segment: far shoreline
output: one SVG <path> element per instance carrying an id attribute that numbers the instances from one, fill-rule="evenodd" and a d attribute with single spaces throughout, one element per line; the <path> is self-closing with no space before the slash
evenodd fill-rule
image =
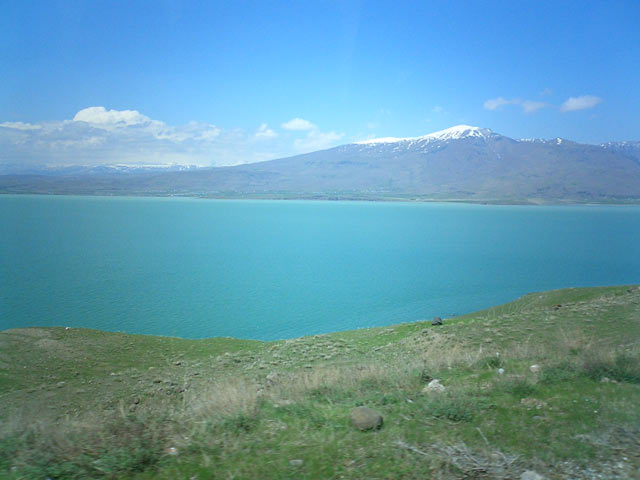
<path id="1" fill-rule="evenodd" d="M 17 196 L 36 196 L 104 198 L 138 198 L 216 200 L 241 201 L 294 201 L 317 202 L 351 202 L 374 203 L 398 203 L 421 204 L 434 203 L 497 206 L 529 206 L 533 207 L 566 206 L 640 206 L 640 199 L 629 199 L 625 201 L 564 200 L 560 199 L 495 199 L 439 198 L 425 198 L 409 195 L 405 198 L 400 196 L 369 196 L 313 195 L 290 195 L 284 194 L 262 195 L 252 195 L 170 194 L 151 194 L 145 193 L 133 194 L 86 193 L 26 192 L 0 192 L 1 197 Z"/>

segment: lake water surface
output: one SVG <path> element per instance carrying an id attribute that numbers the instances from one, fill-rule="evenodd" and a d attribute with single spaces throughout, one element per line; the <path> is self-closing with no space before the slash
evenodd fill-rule
<path id="1" fill-rule="evenodd" d="M 529 292 L 566 287 L 640 283 L 640 206 L 575 206 L 559 207 L 491 206 L 456 204 L 217 200 L 159 198 L 43 196 L 0 196 L 0 328 L 56 325 L 196 338 L 226 336 L 267 340 L 456 315 L 507 302 Z"/>

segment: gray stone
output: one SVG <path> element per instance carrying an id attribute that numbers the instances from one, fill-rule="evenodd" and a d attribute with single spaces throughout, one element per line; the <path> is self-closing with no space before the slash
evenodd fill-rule
<path id="1" fill-rule="evenodd" d="M 437 317 L 434 317 L 431 323 L 433 324 L 431 325 L 438 326 L 443 325 L 443 321 L 441 317 L 435 316 Z"/>
<path id="2" fill-rule="evenodd" d="M 293 459 L 289 461 L 290 465 L 295 466 L 300 466 L 303 464 L 303 460 L 301 459 Z"/>
<path id="3" fill-rule="evenodd" d="M 375 411 L 366 407 L 356 407 L 351 411 L 350 418 L 354 427 L 360 430 L 368 430 L 381 428 L 383 423 L 383 417 Z"/>
<path id="4" fill-rule="evenodd" d="M 438 379 L 434 379 L 429 382 L 429 384 L 422 390 L 424 394 L 425 393 L 441 393 L 445 392 L 445 388 L 440 382 Z"/>
<path id="5" fill-rule="evenodd" d="M 534 471 L 532 471 L 528 470 L 528 471 L 523 472 L 520 477 L 520 480 L 545 480 L 543 476 Z"/>

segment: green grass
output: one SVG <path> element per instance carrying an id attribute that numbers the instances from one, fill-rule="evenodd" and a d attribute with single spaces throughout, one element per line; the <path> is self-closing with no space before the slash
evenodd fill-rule
<path id="1" fill-rule="evenodd" d="M 264 478 L 516 478 L 528 468 L 552 478 L 588 478 L 592 471 L 604 478 L 639 478 L 640 398 L 640 288 L 627 286 L 562 290 L 531 294 L 511 303 L 446 321 L 438 328 L 422 322 L 273 342 L 245 341 L 225 338 L 198 340 L 132 335 L 83 329 L 37 328 L 0 332 L 0 478 L 20 479 L 107 478 L 153 479 Z M 384 416 L 383 428 L 363 433 L 350 426 L 349 412 L 360 404 L 374 409 Z M 424 393 L 423 388 L 435 377 L 447 388 L 444 393 Z M 542 367 L 539 373 L 529 371 L 533 363 Z"/>

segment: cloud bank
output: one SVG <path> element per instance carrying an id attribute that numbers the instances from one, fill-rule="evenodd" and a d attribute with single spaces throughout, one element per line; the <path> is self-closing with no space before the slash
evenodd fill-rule
<path id="1" fill-rule="evenodd" d="M 497 110 L 507 105 L 516 105 L 521 107 L 524 113 L 528 114 L 533 113 L 543 108 L 550 106 L 547 102 L 524 100 L 518 98 L 512 99 L 506 99 L 501 97 L 485 101 L 484 108 L 491 111 Z"/>
<path id="2" fill-rule="evenodd" d="M 493 111 L 498 110 L 507 105 L 513 105 L 520 106 L 525 114 L 529 114 L 534 113 L 543 108 L 550 107 L 554 107 L 550 103 L 541 101 L 523 100 L 519 98 L 510 99 L 506 99 L 502 97 L 497 97 L 484 102 L 483 107 L 488 110 Z M 594 107 L 602 101 L 600 97 L 589 95 L 575 97 L 569 97 L 565 102 L 560 105 L 559 110 L 562 112 L 567 112 L 588 109 Z M 540 95 L 545 96 L 551 95 L 552 91 L 546 88 Z"/>
<path id="3" fill-rule="evenodd" d="M 253 131 L 223 128 L 206 122 L 190 122 L 185 125 L 170 125 L 162 121 L 153 119 L 135 110 L 112 110 L 99 105 L 79 110 L 71 120 L 54 121 L 31 124 L 22 122 L 0 122 L 0 165 L 11 165 L 25 167 L 42 166 L 127 164 L 132 165 L 181 165 L 218 166 L 257 162 L 333 146 L 344 135 L 333 132 L 323 132 L 314 124 L 306 120 L 295 118 L 281 125 L 287 135 L 280 134 L 266 123 L 262 123 Z"/>

